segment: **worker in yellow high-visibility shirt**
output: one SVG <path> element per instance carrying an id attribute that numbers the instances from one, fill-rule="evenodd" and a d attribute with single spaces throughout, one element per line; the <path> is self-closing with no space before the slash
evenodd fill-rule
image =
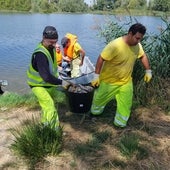
<path id="1" fill-rule="evenodd" d="M 126 127 L 130 115 L 132 103 L 133 92 L 132 75 L 133 69 L 136 59 L 140 59 L 146 71 L 145 72 L 144 81 L 148 82 L 152 79 L 152 75 L 148 59 L 140 43 L 146 31 L 146 27 L 139 23 L 137 23 L 132 25 L 129 29 L 127 34 L 112 41 L 105 47 L 99 56 L 96 65 L 94 78 L 92 81 L 92 86 L 99 86 L 95 91 L 91 108 L 92 115 L 101 115 L 107 103 L 113 99 L 116 99 L 117 104 L 117 108 L 114 120 L 114 125 L 120 127 Z"/>

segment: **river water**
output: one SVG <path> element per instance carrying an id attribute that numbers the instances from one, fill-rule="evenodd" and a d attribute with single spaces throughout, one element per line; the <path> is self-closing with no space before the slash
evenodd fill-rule
<path id="1" fill-rule="evenodd" d="M 28 65 L 30 62 L 31 55 L 38 42 L 40 42 L 42 38 L 42 32 L 45 26 L 50 25 L 55 26 L 58 31 L 59 35 L 59 43 L 64 35 L 68 32 L 76 34 L 80 43 L 86 52 L 86 55 L 90 57 L 91 61 L 95 64 L 97 58 L 99 54 L 105 45 L 104 40 L 98 37 L 97 35 L 99 32 L 96 28 L 100 25 L 104 24 L 107 20 L 109 18 L 121 23 L 127 22 L 130 17 L 120 16 L 105 15 L 83 14 L 20 14 L 0 13 L 0 75 L 0 79 L 4 79 L 8 81 L 9 85 L 4 89 L 13 92 L 22 93 L 26 93 L 30 91 L 29 87 L 26 83 L 26 72 Z M 147 27 L 147 32 L 150 34 L 159 34 L 159 28 L 164 26 L 163 21 L 158 17 L 144 16 L 136 17 L 136 19 Z"/>

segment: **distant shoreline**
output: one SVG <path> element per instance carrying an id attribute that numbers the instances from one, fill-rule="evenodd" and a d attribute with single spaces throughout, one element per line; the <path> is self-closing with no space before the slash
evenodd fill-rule
<path id="1" fill-rule="evenodd" d="M 131 10 L 119 9 L 115 9 L 117 10 L 107 11 L 89 11 L 82 14 L 92 14 L 109 15 L 121 15 L 138 16 L 148 16 L 161 17 L 165 16 L 166 17 L 170 17 L 170 11 L 166 12 L 159 11 L 145 10 Z M 37 12 L 24 11 L 8 10 L 0 10 L 0 13 L 26 13 L 26 14 L 28 13 L 33 14 Z M 53 12 L 51 13 L 40 13 L 43 14 L 68 14 L 66 13 L 70 14 L 70 12 Z M 76 12 L 79 13 L 80 15 L 80 12 Z"/>

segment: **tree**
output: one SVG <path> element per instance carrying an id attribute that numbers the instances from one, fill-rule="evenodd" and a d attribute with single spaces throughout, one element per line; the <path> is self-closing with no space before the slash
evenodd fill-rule
<path id="1" fill-rule="evenodd" d="M 114 7 L 114 0 L 97 0 L 94 6 L 94 9 L 101 10 L 113 9 Z"/>
<path id="2" fill-rule="evenodd" d="M 88 8 L 86 4 L 85 5 L 84 0 L 60 0 L 58 4 L 61 11 L 66 12 L 83 12 L 87 11 L 87 7 Z"/>
<path id="3" fill-rule="evenodd" d="M 170 11 L 170 1 L 164 0 L 155 0 L 153 1 L 153 5 L 152 9 L 154 10 L 161 11 L 165 12 Z"/>
<path id="4" fill-rule="evenodd" d="M 133 9 L 140 9 L 142 7 L 146 6 L 146 0 L 129 0 L 128 8 Z"/>
<path id="5" fill-rule="evenodd" d="M 128 6 L 128 8 L 133 9 L 139 8 L 139 1 L 137 0 L 130 0 Z"/>

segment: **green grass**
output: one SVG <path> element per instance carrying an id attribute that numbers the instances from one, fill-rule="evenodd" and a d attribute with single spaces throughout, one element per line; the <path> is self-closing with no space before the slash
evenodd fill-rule
<path id="1" fill-rule="evenodd" d="M 84 143 L 81 143 L 80 145 L 80 143 L 76 145 L 74 149 L 74 153 L 78 156 L 83 156 L 91 154 L 94 154 L 99 150 L 103 148 L 103 144 L 104 144 L 111 134 L 110 132 L 106 131 L 102 132 L 97 132 L 92 134 L 92 139 Z"/>
<path id="2" fill-rule="evenodd" d="M 35 169 L 35 167 L 38 162 L 42 162 L 45 157 L 49 155 L 56 155 L 60 153 L 62 149 L 62 128 L 55 130 L 51 129 L 49 126 L 45 126 L 39 123 L 34 119 L 33 118 L 30 122 L 29 119 L 27 123 L 25 126 L 21 127 L 17 127 L 13 129 L 11 129 L 11 132 L 15 138 L 15 139 L 11 146 L 10 147 L 12 151 L 27 162 L 28 166 L 31 169 Z"/>
<path id="3" fill-rule="evenodd" d="M 124 134 L 120 139 L 120 140 L 117 145 L 120 151 L 124 156 L 131 157 L 135 151 L 136 152 L 138 149 L 139 141 L 139 137 L 135 134 Z"/>
<path id="4" fill-rule="evenodd" d="M 117 147 L 118 147 L 120 152 L 121 152 L 123 156 L 127 157 L 129 159 L 133 157 L 135 155 L 137 160 L 140 160 L 148 157 L 149 155 L 148 150 L 147 152 L 147 148 L 144 148 L 146 147 L 140 145 L 139 143 L 140 139 L 140 136 L 136 134 L 132 133 L 125 133 L 127 134 L 123 134 L 120 139 L 118 143 L 117 142 Z"/>
<path id="5" fill-rule="evenodd" d="M 56 130 L 52 130 L 50 127 L 46 126 L 45 127 L 40 123 L 33 117 L 31 121 L 29 118 L 21 122 L 22 127 L 18 127 L 11 129 L 11 132 L 15 139 L 13 143 L 10 148 L 13 151 L 20 157 L 24 159 L 27 163 L 30 168 L 30 169 L 34 169 L 36 165 L 39 161 L 43 161 L 44 157 L 48 155 L 55 155 L 62 151 L 62 128 L 57 131 Z M 38 103 L 37 99 L 33 93 L 26 94 L 22 95 L 15 93 L 6 93 L 0 96 L 0 108 L 5 108 L 5 111 L 10 109 L 13 108 L 20 107 L 35 108 L 40 107 Z M 65 104 L 65 96 L 62 92 L 58 92 L 55 97 L 56 107 L 57 107 L 59 102 L 60 103 Z"/>
<path id="6" fill-rule="evenodd" d="M 21 95 L 21 94 L 7 92 L 7 93 L 4 94 L 0 96 L 0 108 L 4 107 L 8 109 L 12 109 L 10 108 L 25 106 L 29 108 L 34 108 L 39 107 L 39 105 L 38 101 L 36 97 L 32 92 L 30 93 Z M 54 98 L 56 104 L 59 103 L 61 103 L 66 104 L 65 95 L 63 92 L 57 91 L 55 94 L 55 96 L 51 96 Z"/>
<path id="7" fill-rule="evenodd" d="M 38 104 L 36 97 L 31 93 L 30 94 L 26 94 L 22 95 L 15 93 L 5 93 L 5 94 L 0 96 L 0 107 L 5 107 L 9 109 L 11 108 L 23 106 L 36 107 Z"/>

